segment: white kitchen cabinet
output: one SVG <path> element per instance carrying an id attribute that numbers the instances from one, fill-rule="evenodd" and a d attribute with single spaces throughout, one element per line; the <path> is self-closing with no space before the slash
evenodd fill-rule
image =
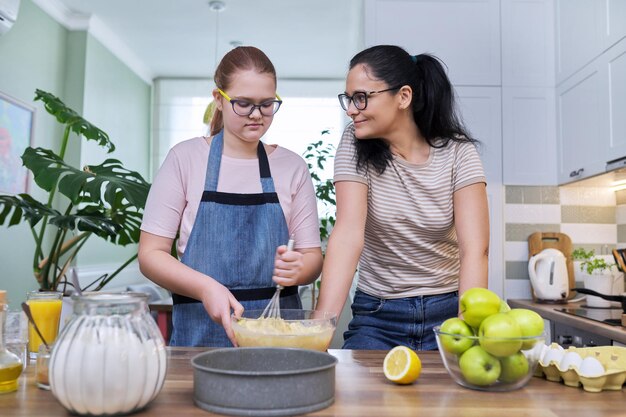
<path id="1" fill-rule="evenodd" d="M 606 71 L 597 59 L 593 61 L 557 87 L 556 99 L 557 103 L 557 147 L 559 155 L 558 165 L 559 169 L 558 179 L 560 184 L 571 182 L 595 175 L 604 172 L 608 156 L 608 130 L 609 126 L 607 93 L 608 89 Z"/>
<path id="2" fill-rule="evenodd" d="M 500 7 L 500 0 L 365 0 L 364 33 L 365 45 L 392 44 L 401 46 L 412 54 L 431 53 L 443 60 L 448 68 L 450 78 L 455 85 L 499 86 L 501 82 Z"/>
<path id="3" fill-rule="evenodd" d="M 502 0 L 501 5 L 502 66 L 502 85 L 506 87 L 555 87 L 555 27 L 554 0 Z"/>
<path id="4" fill-rule="evenodd" d="M 507 185 L 557 185 L 555 107 L 555 51 L 554 0 L 502 0 L 501 5 L 502 63 L 502 93 L 503 183 Z"/>
<path id="5" fill-rule="evenodd" d="M 556 46 L 557 64 L 556 69 L 557 83 L 562 82 L 602 53 L 602 28 L 606 27 L 606 17 L 602 14 L 604 8 L 603 3 L 607 0 L 556 0 Z"/>
<path id="6" fill-rule="evenodd" d="M 626 37 L 626 1 L 622 0 L 556 0 L 557 83 L 562 82 L 601 54 Z"/>
<path id="7" fill-rule="evenodd" d="M 490 215 L 489 288 L 499 294 L 503 294 L 504 284 L 502 273 L 503 267 L 503 202 L 502 169 L 501 106 L 501 89 L 497 87 L 455 87 L 456 93 L 460 110 L 465 124 L 472 136 L 478 139 L 481 143 L 479 149 L 487 179 L 487 193 Z"/>
<path id="8" fill-rule="evenodd" d="M 555 99 L 554 88 L 503 87 L 502 98 L 503 164 L 503 184 L 508 185 L 557 185 L 557 159 Z"/>
<path id="9" fill-rule="evenodd" d="M 620 158 L 626 157 L 626 38 L 623 38 L 618 44 L 614 46 L 606 53 L 601 58 L 601 64 L 606 74 L 607 79 L 606 100 L 608 100 L 609 121 L 609 141 L 608 160 L 612 160 Z M 621 2 L 626 5 L 626 1 Z"/>
<path id="10" fill-rule="evenodd" d="M 600 2 L 605 18 L 605 24 L 601 29 L 601 39 L 604 49 L 608 48 L 626 37 L 626 1 L 622 0 L 604 0 Z"/>

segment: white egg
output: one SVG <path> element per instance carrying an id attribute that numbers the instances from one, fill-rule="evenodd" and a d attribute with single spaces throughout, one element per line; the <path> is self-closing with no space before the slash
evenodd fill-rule
<path id="1" fill-rule="evenodd" d="M 564 354 L 564 355 L 559 364 L 558 367 L 561 371 L 565 371 L 569 369 L 580 369 L 581 364 L 583 360 L 581 356 L 577 352 L 569 351 Z"/>
<path id="2" fill-rule="evenodd" d="M 560 363 L 562 359 L 565 354 L 562 348 L 560 349 L 551 347 L 545 354 L 542 360 L 543 365 L 550 365 L 551 363 L 558 364 Z"/>
<path id="3" fill-rule="evenodd" d="M 527 358 L 527 359 L 531 360 L 531 358 L 540 362 L 543 361 L 543 358 L 545 354 L 549 349 L 548 345 L 542 344 L 541 347 L 534 349 L 523 351 L 522 351 Z"/>
<path id="4" fill-rule="evenodd" d="M 589 357 L 584 358 L 580 366 L 579 371 L 579 375 L 587 377 L 597 377 L 603 375 L 605 371 L 603 366 L 597 358 L 593 357 L 589 356 Z"/>

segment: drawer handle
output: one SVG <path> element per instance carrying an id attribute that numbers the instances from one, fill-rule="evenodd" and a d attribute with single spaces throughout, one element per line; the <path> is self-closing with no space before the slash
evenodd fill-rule
<path id="1" fill-rule="evenodd" d="M 584 172 L 584 168 L 580 168 L 580 169 L 570 172 L 569 177 L 572 178 L 580 175 Z"/>

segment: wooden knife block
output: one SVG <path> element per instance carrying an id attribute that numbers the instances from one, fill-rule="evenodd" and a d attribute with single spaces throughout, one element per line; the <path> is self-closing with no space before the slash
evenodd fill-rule
<path id="1" fill-rule="evenodd" d="M 557 249 L 562 252 L 566 259 L 566 264 L 568 275 L 569 288 L 568 299 L 573 298 L 573 293 L 571 289 L 575 287 L 575 279 L 572 255 L 572 243 L 570 237 L 563 233 L 555 232 L 535 232 L 529 236 L 528 243 L 529 259 L 543 250 L 547 248 L 552 248 Z M 538 300 L 531 285 L 531 293 L 534 301 Z"/>

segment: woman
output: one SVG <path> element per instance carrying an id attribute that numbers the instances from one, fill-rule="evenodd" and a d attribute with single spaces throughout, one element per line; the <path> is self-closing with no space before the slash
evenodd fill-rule
<path id="1" fill-rule="evenodd" d="M 236 345 L 230 322 L 231 310 L 239 316 L 244 309 L 263 309 L 274 294 L 276 283 L 286 287 L 281 294 L 281 307 L 286 308 L 302 308 L 296 286 L 308 284 L 318 276 L 322 264 L 315 194 L 308 169 L 301 157 L 281 147 L 265 145 L 261 142 L 282 102 L 276 93 L 276 74 L 272 63 L 261 50 L 251 47 L 238 47 L 227 53 L 216 68 L 214 96 L 216 111 L 211 123 L 211 137 L 199 137 L 182 142 L 171 149 L 154 181 L 146 204 L 139 247 L 139 261 L 142 273 L 155 282 L 173 292 L 173 329 L 170 344 L 176 346 L 225 346 Z M 179 261 L 169 253 L 177 233 Z M 295 241 L 295 250 L 287 251 L 286 243 L 291 235 Z"/>
<path id="2" fill-rule="evenodd" d="M 489 228 L 485 177 L 475 144 L 456 116 L 453 90 L 440 61 L 429 55 L 412 56 L 398 46 L 381 45 L 368 48 L 351 59 L 345 94 L 338 95 L 341 105 L 353 121 L 345 130 L 336 155 L 334 177 L 337 200 L 337 220 L 328 243 L 317 310 L 341 313 L 358 263 L 359 280 L 352 308 L 353 318 L 344 337 L 344 349 L 389 349 L 398 345 L 424 350 L 437 349 L 432 327 L 458 314 L 458 295 L 468 288 L 487 286 Z"/>

